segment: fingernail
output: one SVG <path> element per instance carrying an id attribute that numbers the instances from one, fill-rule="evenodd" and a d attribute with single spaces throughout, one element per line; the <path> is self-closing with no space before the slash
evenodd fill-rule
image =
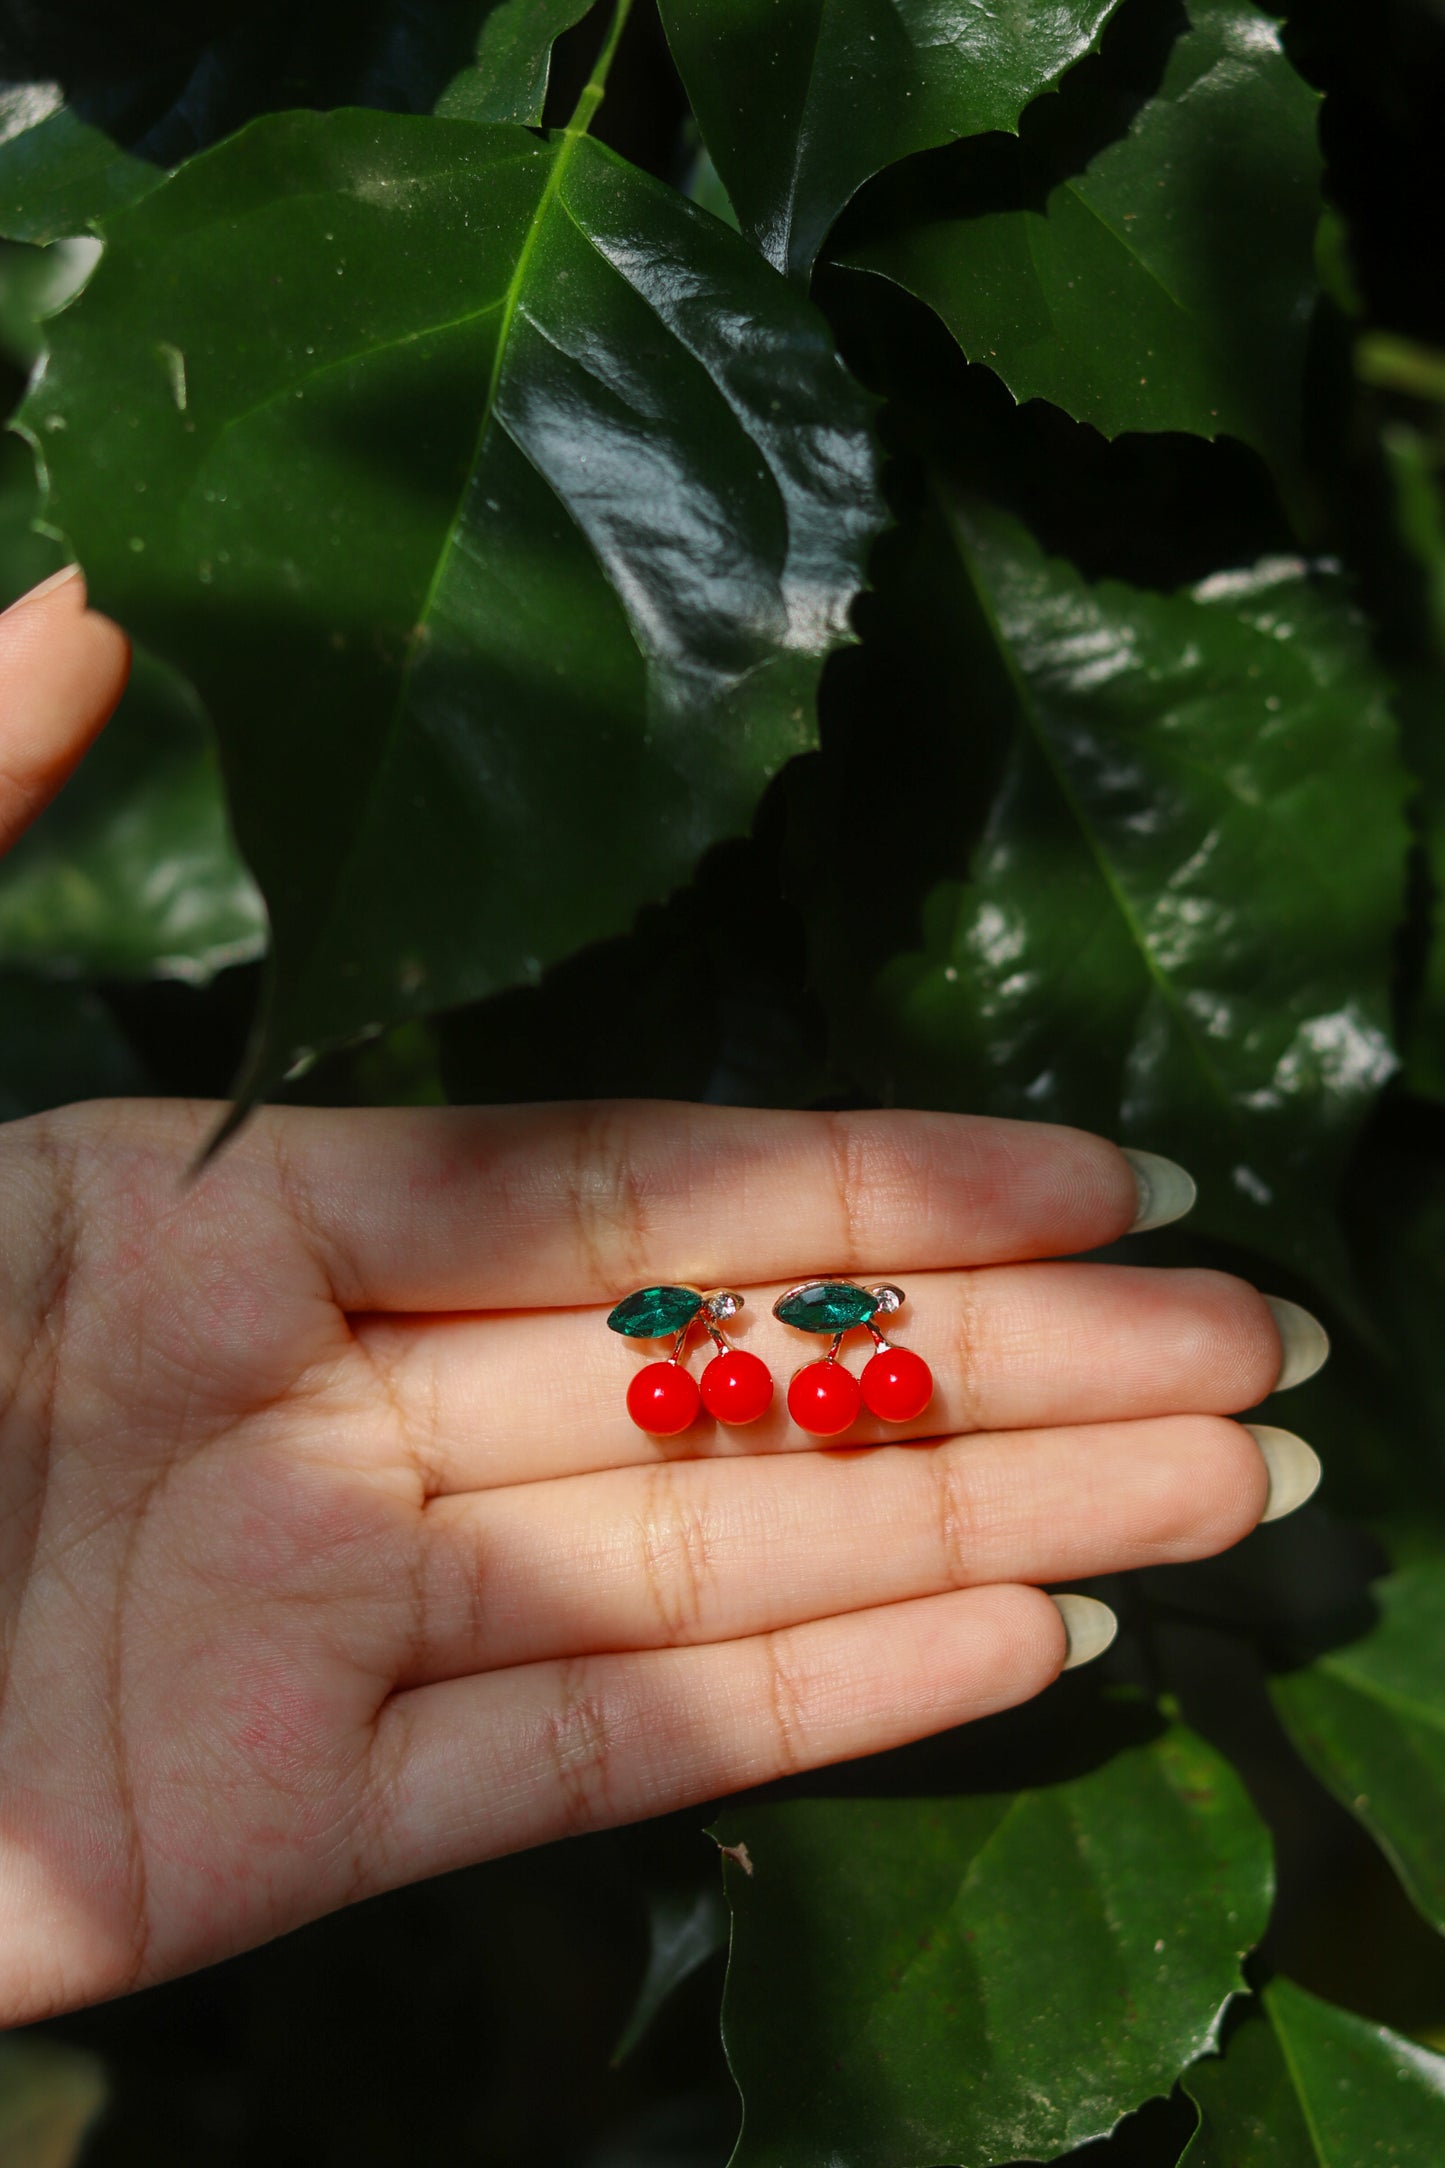
<path id="1" fill-rule="evenodd" d="M 1317 1455 L 1305 1441 L 1287 1430 L 1273 1426 L 1249 1424 L 1245 1426 L 1253 1437 L 1265 1462 L 1269 1480 L 1268 1498 L 1260 1523 L 1276 1521 L 1297 1509 L 1315 1492 L 1322 1475 L 1322 1465 Z"/>
<path id="2" fill-rule="evenodd" d="M 79 575 L 81 568 L 78 563 L 72 563 L 53 574 L 18 598 L 2 614 L 9 614 L 13 610 L 17 610 L 59 588 Z"/>
<path id="3" fill-rule="evenodd" d="M 1276 1391 L 1286 1390 L 1303 1382 L 1318 1372 L 1330 1354 L 1329 1336 L 1318 1319 L 1301 1306 L 1285 1299 L 1265 1296 L 1280 1338 L 1282 1354 L 1281 1368 L 1272 1389 Z"/>
<path id="4" fill-rule="evenodd" d="M 1117 1616 L 1108 1605 L 1096 1599 L 1078 1594 L 1064 1594 L 1050 1597 L 1063 1619 L 1068 1642 L 1068 1649 L 1062 1669 L 1067 1670 L 1081 1666 L 1103 1653 L 1115 1638 L 1118 1628 Z"/>
<path id="5" fill-rule="evenodd" d="M 1128 1232 L 1147 1231 L 1176 1221 L 1189 1212 L 1196 1201 L 1197 1189 L 1193 1178 L 1178 1164 L 1158 1154 L 1126 1147 L 1122 1150 L 1134 1173 L 1138 1190 L 1138 1212 Z"/>

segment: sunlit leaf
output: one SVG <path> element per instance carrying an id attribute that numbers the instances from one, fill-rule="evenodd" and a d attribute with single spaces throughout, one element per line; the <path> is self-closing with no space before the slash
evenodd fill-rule
<path id="1" fill-rule="evenodd" d="M 894 961 L 837 1022 L 852 1059 L 890 1098 L 1074 1122 L 1165 1152 L 1189 1167 L 1200 1187 L 1192 1225 L 1280 1258 L 1351 1299 L 1330 1205 L 1344 1155 L 1395 1059 L 1389 1042 L 1388 982 L 1403 879 L 1405 783 L 1383 681 L 1339 580 L 1290 560 L 1219 575 L 1176 596 L 1084 580 L 997 513 L 952 509 L 952 531 L 1005 671 L 1015 730 L 1001 785 L 968 879 L 938 889 L 925 900 L 922 950 Z"/>
<path id="2" fill-rule="evenodd" d="M 237 833 L 267 900 L 276 941 L 272 1001 L 255 1080 L 262 1087 L 318 1046 L 524 980 L 583 942 L 623 930 L 640 904 L 682 881 L 710 841 L 745 827 L 764 781 L 813 735 L 813 692 L 821 661 L 841 640 L 880 516 L 867 402 L 840 367 L 821 319 L 725 227 L 583 137 L 353 113 L 262 120 L 112 222 L 102 264 L 81 299 L 54 322 L 51 363 L 22 413 L 49 470 L 48 513 L 85 561 L 95 599 L 191 676 L 220 732 Z"/>
<path id="3" fill-rule="evenodd" d="M 730 1860 L 725 1875 L 735 1923 L 724 2009 L 724 2038 L 745 2109 L 735 2168 L 882 2168 L 965 2160 L 973 2168 L 1052 2155 L 1105 2132 L 1213 2044 L 1226 2002 L 1240 1984 L 1239 1961 L 1264 1927 L 1272 1882 L 1268 1839 L 1232 1769 L 1191 1733 L 1176 1728 L 1081 1775 L 1038 1790 L 962 1796 L 735 1804 L 714 1832 L 725 1846 L 746 1845 L 751 1873 Z"/>

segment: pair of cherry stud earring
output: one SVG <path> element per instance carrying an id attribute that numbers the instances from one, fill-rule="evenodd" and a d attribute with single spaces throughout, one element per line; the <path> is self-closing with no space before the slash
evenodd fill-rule
<path id="1" fill-rule="evenodd" d="M 881 1421 L 912 1423 L 929 1406 L 934 1388 L 928 1364 L 912 1350 L 891 1345 L 876 1320 L 894 1315 L 905 1300 L 902 1290 L 888 1283 L 865 1287 L 849 1281 L 822 1279 L 793 1286 L 772 1306 L 783 1324 L 830 1339 L 827 1355 L 800 1368 L 789 1383 L 786 1405 L 795 1424 L 816 1437 L 837 1437 L 849 1428 L 864 1409 Z M 611 1311 L 607 1323 L 617 1333 L 638 1340 L 674 1339 L 671 1355 L 636 1372 L 627 1392 L 628 1413 L 639 1428 L 655 1436 L 675 1436 L 690 1427 L 702 1409 L 723 1424 L 741 1427 L 764 1416 L 775 1397 L 772 1373 L 759 1357 L 730 1343 L 723 1328 L 743 1306 L 743 1296 L 728 1289 L 706 1292 L 690 1286 L 658 1285 L 630 1294 Z M 859 1377 L 847 1370 L 838 1357 L 845 1335 L 859 1327 L 868 1331 L 875 1350 Z M 689 1337 L 700 1323 L 716 1349 L 697 1380 L 683 1366 Z"/>

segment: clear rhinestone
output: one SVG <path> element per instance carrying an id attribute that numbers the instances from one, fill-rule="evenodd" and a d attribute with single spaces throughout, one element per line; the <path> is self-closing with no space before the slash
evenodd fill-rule
<path id="1" fill-rule="evenodd" d="M 904 1297 L 903 1291 L 895 1285 L 885 1284 L 871 1288 L 869 1292 L 876 1298 L 878 1312 L 889 1315 L 897 1312 L 903 1303 Z"/>
<path id="2" fill-rule="evenodd" d="M 715 1322 L 722 1323 L 734 1317 L 741 1305 L 741 1298 L 732 1291 L 722 1290 L 711 1296 L 705 1306 L 707 1313 Z"/>

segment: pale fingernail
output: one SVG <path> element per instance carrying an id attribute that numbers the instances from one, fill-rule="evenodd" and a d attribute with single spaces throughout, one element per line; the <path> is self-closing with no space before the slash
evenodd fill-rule
<path id="1" fill-rule="evenodd" d="M 1262 1524 L 1278 1520 L 1300 1507 L 1316 1490 L 1323 1472 L 1319 1457 L 1303 1439 L 1285 1429 L 1266 1425 L 1247 1424 L 1247 1428 L 1257 1444 L 1267 1469 L 1269 1484 L 1266 1506 L 1260 1517 Z"/>
<path id="2" fill-rule="evenodd" d="M 1118 1628 L 1117 1616 L 1110 1607 L 1097 1599 L 1078 1594 L 1064 1594 L 1051 1597 L 1064 1622 L 1068 1644 L 1063 1670 L 1077 1668 L 1099 1656 L 1114 1641 Z"/>
<path id="3" fill-rule="evenodd" d="M 1280 1338 L 1282 1354 L 1281 1367 L 1272 1389 L 1278 1392 L 1300 1384 L 1318 1372 L 1330 1354 L 1330 1338 L 1321 1323 L 1303 1307 L 1283 1298 L 1265 1296 Z"/>
<path id="4" fill-rule="evenodd" d="M 1178 1164 L 1158 1154 L 1125 1147 L 1123 1153 L 1135 1175 L 1138 1192 L 1138 1211 L 1128 1231 L 1132 1233 L 1146 1231 L 1177 1221 L 1190 1211 L 1196 1200 L 1197 1188 L 1193 1178 Z"/>
<path id="5" fill-rule="evenodd" d="M 72 563 L 53 574 L 18 598 L 2 614 L 9 614 L 43 597 L 64 585 L 79 575 L 81 568 L 78 563 Z"/>

